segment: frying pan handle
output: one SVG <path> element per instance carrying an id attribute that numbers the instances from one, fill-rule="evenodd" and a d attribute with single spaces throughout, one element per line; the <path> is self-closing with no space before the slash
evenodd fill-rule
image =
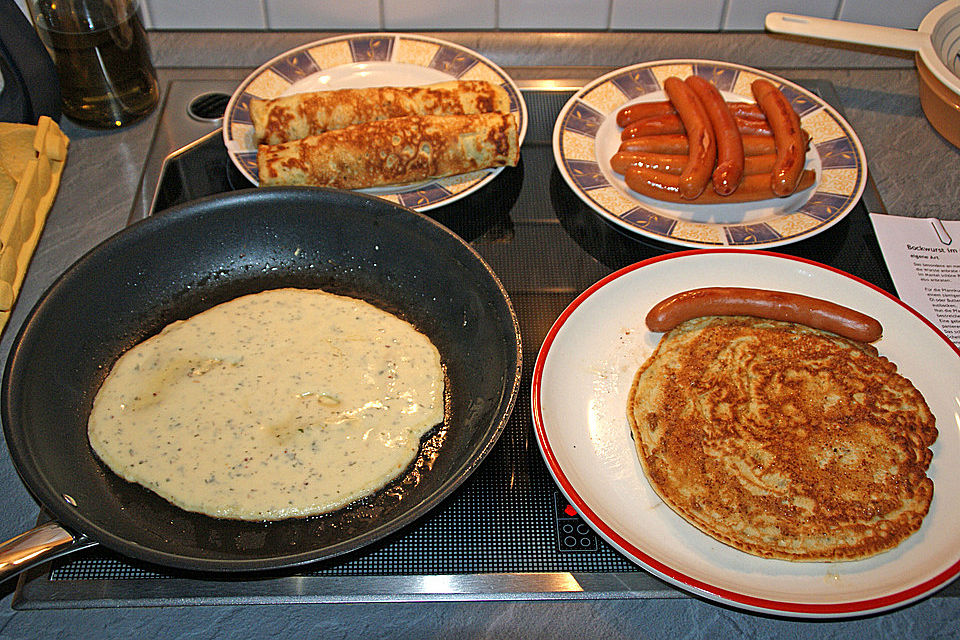
<path id="1" fill-rule="evenodd" d="M 96 542 L 82 535 L 75 535 L 53 522 L 47 522 L 0 545 L 0 582 L 21 572 L 55 558 L 96 544 Z"/>

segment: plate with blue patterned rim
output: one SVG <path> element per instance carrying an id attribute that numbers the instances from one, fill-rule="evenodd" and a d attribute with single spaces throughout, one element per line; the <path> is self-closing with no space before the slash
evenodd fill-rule
<path id="1" fill-rule="evenodd" d="M 485 80 L 502 86 L 510 96 L 511 110 L 518 123 L 518 144 L 523 142 L 528 123 L 527 110 L 523 96 L 513 80 L 498 66 L 483 56 L 462 46 L 427 36 L 395 33 L 362 33 L 328 38 L 303 45 L 279 55 L 259 67 L 238 86 L 225 109 L 223 136 L 229 157 L 241 173 L 254 184 L 258 184 L 257 147 L 253 139 L 253 127 L 249 112 L 249 102 L 253 98 L 269 99 L 302 92 L 380 86 L 413 86 L 453 80 Z M 419 211 L 425 211 L 450 203 L 478 190 L 493 180 L 504 168 L 499 167 L 412 184 L 387 186 L 360 190 Z"/>
<path id="2" fill-rule="evenodd" d="M 845 217 L 857 204 L 866 185 L 867 171 L 865 154 L 860 141 L 846 120 L 821 98 L 798 85 L 774 75 L 750 67 L 711 60 L 684 59 L 646 62 L 619 69 L 596 79 L 576 93 L 561 110 L 554 127 L 553 148 L 557 167 L 572 190 L 587 204 L 609 222 L 628 231 L 667 243 L 696 248 L 711 247 L 768 248 L 804 240 L 829 228 Z M 609 161 L 619 148 L 621 128 L 616 123 L 616 112 L 629 104 L 667 99 L 661 83 L 669 76 L 684 78 L 693 74 L 704 77 L 718 87 L 728 101 L 754 102 L 749 85 L 760 77 L 774 82 L 791 102 L 811 140 L 804 165 L 818 174 L 814 186 L 785 198 L 714 205 L 668 203 L 643 196 L 628 188 L 622 176 L 613 171 Z"/>

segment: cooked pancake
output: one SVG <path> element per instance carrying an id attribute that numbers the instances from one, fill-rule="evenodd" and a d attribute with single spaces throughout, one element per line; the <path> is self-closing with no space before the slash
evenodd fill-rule
<path id="1" fill-rule="evenodd" d="M 464 115 L 488 112 L 510 113 L 510 98 L 503 87 L 484 81 L 472 80 L 468 81 L 450 81 L 415 87 L 378 87 L 334 90 L 296 94 L 269 100 L 254 99 L 250 101 L 250 113 L 254 128 L 255 141 L 259 144 L 277 144 L 358 124 L 412 115 Z"/>
<path id="2" fill-rule="evenodd" d="M 470 172 L 492 167 L 517 164 L 519 157 L 518 131 L 515 119 L 511 114 L 486 113 L 460 116 L 409 116 L 356 125 L 277 145 L 262 145 L 257 149 L 260 186 L 301 185 L 353 189 L 416 182 L 428 179 Z"/>
<path id="3" fill-rule="evenodd" d="M 654 353 L 639 370 L 629 396 L 628 414 L 642 467 L 653 488 L 676 513 L 717 540 L 756 556 L 797 561 L 840 561 L 864 558 L 891 549 L 918 530 L 932 500 L 933 483 L 925 474 L 933 455 L 929 448 L 938 436 L 934 418 L 919 391 L 871 346 L 797 324 L 748 317 L 710 316 L 689 320 L 665 335 Z"/>
<path id="4" fill-rule="evenodd" d="M 278 289 L 237 298 L 170 326 L 124 353 L 112 368 L 94 400 L 88 428 L 89 441 L 96 454 L 119 476 L 147 487 L 181 508 L 215 517 L 250 520 L 273 520 L 324 513 L 376 492 L 402 473 L 418 454 L 421 437 L 444 419 L 443 374 L 439 353 L 429 339 L 406 322 L 363 301 L 314 290 Z"/>

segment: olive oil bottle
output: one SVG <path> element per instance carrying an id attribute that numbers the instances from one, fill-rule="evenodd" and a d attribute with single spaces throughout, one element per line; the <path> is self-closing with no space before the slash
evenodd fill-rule
<path id="1" fill-rule="evenodd" d="M 151 61 L 149 47 L 138 3 L 128 0 L 30 0 L 28 4 L 38 35 L 51 54 L 57 69 L 63 102 L 63 113 L 79 124 L 95 128 L 116 128 L 137 121 L 151 112 L 158 102 L 159 94 L 156 72 Z"/>

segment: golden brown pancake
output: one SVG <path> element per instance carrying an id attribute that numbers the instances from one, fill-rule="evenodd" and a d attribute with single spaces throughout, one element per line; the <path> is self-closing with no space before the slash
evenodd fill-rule
<path id="1" fill-rule="evenodd" d="M 933 483 L 926 475 L 937 434 L 935 420 L 919 391 L 871 346 L 798 324 L 746 317 L 710 316 L 689 320 L 665 335 L 652 356 L 639 370 L 629 396 L 628 413 L 643 470 L 656 492 L 680 516 L 717 540 L 756 556 L 797 561 L 841 561 L 865 558 L 893 548 L 919 529 L 932 501 Z"/>
<path id="2" fill-rule="evenodd" d="M 250 103 L 250 112 L 257 144 L 277 144 L 363 123 L 412 115 L 464 115 L 489 112 L 510 113 L 510 99 L 504 88 L 486 81 L 469 80 L 465 81 L 450 81 L 415 87 L 377 87 L 334 90 L 296 94 L 269 100 L 253 99 Z"/>
<path id="3" fill-rule="evenodd" d="M 506 165 L 515 166 L 520 158 L 517 124 L 512 114 L 484 113 L 458 116 L 408 116 L 356 125 L 277 145 L 262 145 L 257 149 L 260 186 L 301 185 L 353 189 L 414 182 Z"/>

